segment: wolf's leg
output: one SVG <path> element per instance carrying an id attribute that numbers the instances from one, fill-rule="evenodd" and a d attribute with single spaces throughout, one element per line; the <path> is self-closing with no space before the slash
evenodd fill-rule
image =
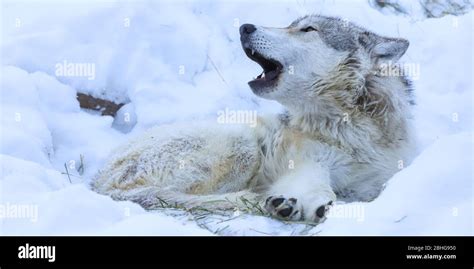
<path id="1" fill-rule="evenodd" d="M 275 182 L 268 191 L 268 195 L 264 203 L 265 209 L 273 216 L 280 219 L 289 220 L 303 220 L 312 221 L 317 223 L 322 222 L 325 218 L 326 213 L 330 205 L 335 201 L 336 197 L 330 185 L 329 171 L 316 163 L 309 163 L 296 168 Z"/>
<path id="2" fill-rule="evenodd" d="M 232 207 L 231 203 L 218 202 L 214 200 L 224 200 L 237 197 L 239 192 L 251 188 L 255 183 L 260 164 L 260 150 L 255 135 L 247 128 L 229 128 L 225 126 L 218 126 L 214 128 L 197 127 L 190 131 L 186 129 L 181 132 L 169 134 L 164 133 L 163 127 L 153 129 L 131 142 L 111 156 L 111 160 L 104 167 L 94 178 L 91 185 L 94 190 L 100 193 L 109 195 L 116 199 L 136 201 L 146 208 L 160 207 L 166 204 L 188 207 L 198 206 L 215 209 Z M 176 129 L 172 125 L 169 129 Z"/>

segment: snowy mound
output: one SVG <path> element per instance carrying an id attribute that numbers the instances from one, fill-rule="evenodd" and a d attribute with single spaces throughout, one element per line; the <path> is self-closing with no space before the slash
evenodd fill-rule
<path id="1" fill-rule="evenodd" d="M 57 2 L 21 2 L 7 1 L 2 4 L 1 122 L 0 235 L 92 234 L 209 235 L 213 233 L 231 235 L 278 235 L 301 234 L 336 235 L 460 235 L 473 234 L 473 121 L 472 12 L 458 17 L 450 15 L 416 22 L 407 17 L 383 14 L 373 8 L 365 1 L 275 1 L 269 14 L 267 2 L 253 2 L 251 11 L 242 1 L 200 2 L 164 1 L 160 2 L 74 2 L 68 5 Z M 281 108 L 278 104 L 255 97 L 245 84 L 260 69 L 245 57 L 239 42 L 238 27 L 245 22 L 271 26 L 286 26 L 297 17 L 309 13 L 339 16 L 384 35 L 405 37 L 411 44 L 402 61 L 413 67 L 411 74 L 416 92 L 415 123 L 419 138 L 419 155 L 411 165 L 404 167 L 390 180 L 382 194 L 371 203 L 336 204 L 325 223 L 316 227 L 306 224 L 289 224 L 265 217 L 245 214 L 196 216 L 183 211 L 170 209 L 148 212 L 132 202 L 118 202 L 89 190 L 88 183 L 113 149 L 150 127 L 158 124 L 217 118 L 216 111 L 227 109 L 254 109 L 262 113 L 277 113 Z M 115 119 L 80 109 L 76 96 L 77 91 L 129 104 L 121 108 Z M 82 73 L 65 71 L 70 63 L 84 63 Z M 128 125 L 134 126 L 130 133 L 120 132 Z"/>

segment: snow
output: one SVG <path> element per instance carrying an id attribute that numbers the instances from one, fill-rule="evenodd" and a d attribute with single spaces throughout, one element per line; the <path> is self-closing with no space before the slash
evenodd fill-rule
<path id="1" fill-rule="evenodd" d="M 210 235 L 214 233 L 228 235 L 460 235 L 473 234 L 473 125 L 472 12 L 458 17 L 451 16 L 416 21 L 411 18 L 382 13 L 374 9 L 365 1 L 272 1 L 270 13 L 268 1 L 214 1 L 79 1 L 66 4 L 55 1 L 2 1 L 1 70 L 0 235 Z M 238 27 L 241 23 L 250 22 L 260 25 L 285 26 L 297 17 L 309 13 L 339 16 L 381 34 L 407 38 L 411 45 L 402 61 L 419 67 L 420 73 L 414 79 L 417 106 L 414 113 L 419 142 L 419 156 L 390 180 L 380 197 L 369 203 L 336 204 L 326 222 L 315 227 L 305 224 L 292 224 L 249 214 L 213 215 L 196 221 L 188 212 L 170 209 L 147 212 L 137 205 L 126 201 L 118 202 L 89 190 L 88 184 L 113 149 L 150 127 L 160 124 L 178 122 L 186 123 L 201 119 L 216 119 L 218 110 L 249 109 L 264 113 L 276 113 L 282 108 L 274 102 L 258 99 L 245 83 L 261 71 L 245 57 L 239 42 Z M 82 110 L 75 98 L 76 90 L 120 102 L 131 102 L 120 109 L 115 119 Z M 66 63 L 94 64 L 94 80 L 87 76 L 57 76 L 56 65 Z"/>

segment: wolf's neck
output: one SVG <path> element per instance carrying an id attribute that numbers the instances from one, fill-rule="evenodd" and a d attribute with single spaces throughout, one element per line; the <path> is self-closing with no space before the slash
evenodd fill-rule
<path id="1" fill-rule="evenodd" d="M 408 139 L 409 132 L 407 124 L 408 114 L 403 108 L 407 109 L 404 104 L 399 107 L 394 107 L 383 109 L 381 114 L 379 110 L 367 111 L 361 111 L 361 109 L 348 110 L 344 110 L 324 105 L 314 109 L 301 107 L 294 110 L 289 110 L 288 122 L 288 126 L 304 133 L 319 140 L 323 139 L 329 141 L 333 141 L 345 148 L 367 151 L 372 151 L 376 145 L 383 145 L 386 147 L 396 147 L 400 140 Z M 405 103 L 401 98 L 395 104 Z"/>

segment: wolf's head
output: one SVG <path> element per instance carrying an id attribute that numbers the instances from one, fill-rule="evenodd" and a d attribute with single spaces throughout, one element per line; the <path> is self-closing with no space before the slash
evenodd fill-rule
<path id="1" fill-rule="evenodd" d="M 262 67 L 264 72 L 248 84 L 256 95 L 268 99 L 276 100 L 291 109 L 309 109 L 325 109 L 327 104 L 331 104 L 333 109 L 337 106 L 342 110 L 359 105 L 366 105 L 371 102 L 370 93 L 370 88 L 368 76 L 375 76 L 382 63 L 395 63 L 405 52 L 410 44 L 404 39 L 383 37 L 368 31 L 347 21 L 336 18 L 313 15 L 298 19 L 285 28 L 273 28 L 256 26 L 251 24 L 245 24 L 240 27 L 241 42 L 246 55 Z"/>

